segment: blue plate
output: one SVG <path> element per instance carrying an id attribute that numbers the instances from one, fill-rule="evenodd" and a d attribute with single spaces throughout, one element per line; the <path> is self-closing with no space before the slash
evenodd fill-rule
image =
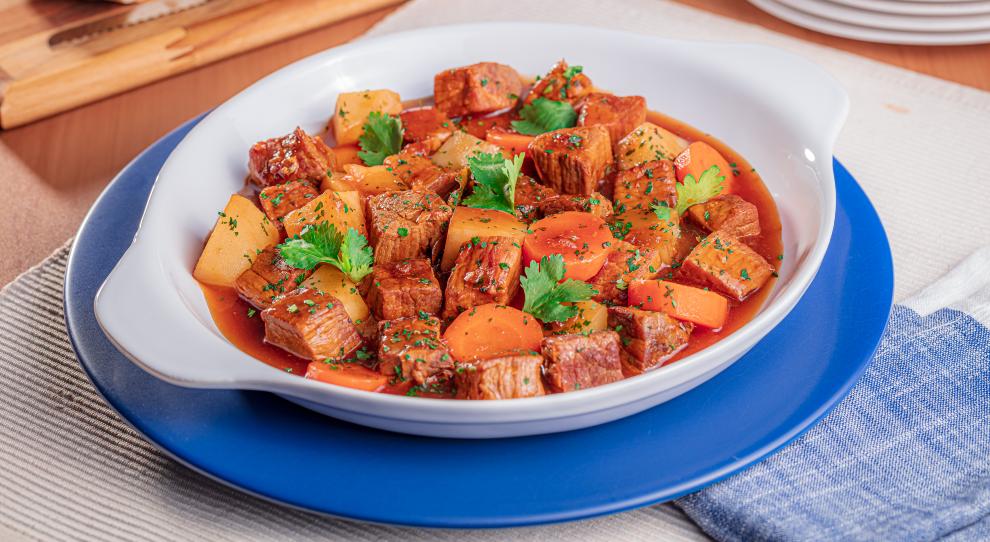
<path id="1" fill-rule="evenodd" d="M 138 431 L 167 454 L 194 469 L 247 492 L 301 508 L 359 520 L 434 527 L 501 527 L 572 520 L 625 510 L 668 500 L 697 490 L 757 462 L 807 430 L 848 392 L 870 360 L 890 312 L 893 282 L 892 263 L 887 239 L 876 213 L 854 179 L 839 163 L 835 164 L 839 202 L 833 239 L 818 276 L 794 311 L 744 358 L 699 388 L 645 412 L 606 425 L 562 434 L 497 440 L 452 440 L 409 436 L 370 429 L 319 415 L 268 393 L 186 389 L 162 382 L 131 363 L 110 344 L 93 317 L 93 302 L 96 291 L 130 243 L 160 166 L 197 120 L 191 121 L 157 142 L 122 171 L 96 203 L 75 240 L 66 279 L 65 308 L 68 329 L 80 361 L 101 394 Z"/>

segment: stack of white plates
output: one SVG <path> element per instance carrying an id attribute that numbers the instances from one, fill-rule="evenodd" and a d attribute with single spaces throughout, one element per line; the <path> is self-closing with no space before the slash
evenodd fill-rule
<path id="1" fill-rule="evenodd" d="M 749 0 L 756 6 L 772 15 L 796 25 L 827 34 L 859 40 L 884 43 L 920 45 L 954 45 L 990 43 L 990 1 L 976 0 Z"/>

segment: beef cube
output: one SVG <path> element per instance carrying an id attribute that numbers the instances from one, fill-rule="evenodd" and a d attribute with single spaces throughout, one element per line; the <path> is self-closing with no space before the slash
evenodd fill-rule
<path id="1" fill-rule="evenodd" d="M 650 209 L 653 204 L 663 202 L 672 209 L 676 206 L 677 200 L 675 167 L 670 160 L 653 160 L 627 170 L 620 171 L 615 175 L 614 196 L 617 213 L 621 213 L 628 209 Z"/>
<path id="2" fill-rule="evenodd" d="M 305 180 L 317 184 L 326 176 L 328 171 L 334 170 L 336 166 L 334 152 L 318 137 L 310 136 L 298 127 L 291 134 L 259 142 L 253 145 L 249 152 L 249 167 L 251 180 L 262 187 L 280 184 L 290 181 Z"/>
<path id="3" fill-rule="evenodd" d="M 613 206 L 603 195 L 597 192 L 592 192 L 590 196 L 568 195 L 558 195 L 547 198 L 540 202 L 539 209 L 543 216 L 548 216 L 564 212 L 573 211 L 589 212 L 593 215 L 607 220 L 613 214 Z"/>
<path id="4" fill-rule="evenodd" d="M 442 291 L 429 261 L 425 259 L 408 259 L 376 264 L 373 269 L 371 284 L 367 297 L 367 301 L 373 314 L 380 320 L 391 320 L 400 318 L 418 316 L 422 310 L 425 314 L 438 315 L 442 304 Z"/>
<path id="5" fill-rule="evenodd" d="M 307 204 L 319 195 L 319 191 L 308 181 L 293 181 L 278 185 L 272 185 L 262 189 L 259 195 L 259 201 L 269 220 L 276 224 L 281 225 L 281 219 L 289 213 Z"/>
<path id="6" fill-rule="evenodd" d="M 521 76 L 512 67 L 492 62 L 483 62 L 443 71 L 434 76 L 434 97 L 436 108 L 452 118 L 475 113 L 486 113 L 513 107 L 517 102 L 523 87 Z"/>
<path id="7" fill-rule="evenodd" d="M 621 97 L 605 93 L 590 93 L 583 99 L 577 124 L 583 126 L 603 125 L 608 130 L 613 147 L 613 153 L 618 142 L 638 126 L 646 121 L 646 100 L 641 96 L 635 96 Z"/>
<path id="8" fill-rule="evenodd" d="M 706 236 L 706 232 L 697 225 L 691 221 L 682 221 L 680 225 L 680 235 L 676 244 L 672 261 L 671 266 L 675 268 L 679 268 L 690 253 L 701 241 Z M 672 272 L 667 278 L 673 278 Z"/>
<path id="9" fill-rule="evenodd" d="M 550 71 L 537 81 L 526 97 L 524 103 L 529 104 L 540 97 L 556 101 L 567 101 L 574 105 L 591 92 L 593 88 L 591 80 L 584 74 L 579 66 L 569 66 L 563 59 L 552 66 Z"/>
<path id="10" fill-rule="evenodd" d="M 688 214 L 694 221 L 709 231 L 721 231 L 740 238 L 759 235 L 761 231 L 757 207 L 751 203 L 734 194 L 728 194 L 715 197 L 702 204 L 694 205 L 688 208 Z"/>
<path id="11" fill-rule="evenodd" d="M 505 305 L 509 303 L 516 293 L 520 277 L 522 251 L 519 243 L 510 237 L 498 236 L 485 236 L 476 238 L 461 247 L 447 283 L 443 316 L 450 319 L 470 307 L 491 303 Z"/>
<path id="12" fill-rule="evenodd" d="M 516 208 L 516 215 L 520 220 L 531 222 L 539 218 L 539 207 L 542 201 L 553 196 L 557 195 L 553 189 L 540 183 L 531 177 L 521 174 L 517 181 L 515 189 L 514 200 Z"/>
<path id="13" fill-rule="evenodd" d="M 609 305 L 622 305 L 626 303 L 626 289 L 631 280 L 651 278 L 655 273 L 651 272 L 650 265 L 643 253 L 635 246 L 630 243 L 620 240 L 614 240 L 612 244 L 613 249 L 607 258 L 601 270 L 587 282 L 599 292 L 591 299 Z"/>
<path id="14" fill-rule="evenodd" d="M 418 385 L 422 385 L 453 369 L 453 361 L 446 343 L 440 336 L 440 322 L 436 317 L 430 316 L 424 318 L 416 316 L 381 321 L 378 325 L 379 346 L 378 350 L 379 372 L 401 382 L 411 380 Z"/>
<path id="15" fill-rule="evenodd" d="M 399 115 L 404 129 L 403 140 L 408 143 L 423 143 L 425 148 L 431 153 L 436 151 L 445 140 L 452 134 L 455 127 L 450 118 L 437 108 L 431 107 L 423 107 L 404 111 Z"/>
<path id="16" fill-rule="evenodd" d="M 588 335 L 574 334 L 547 337 L 543 340 L 541 351 L 546 360 L 545 370 L 548 386 L 556 393 L 589 388 L 617 381 L 623 379 L 620 357 L 620 344 L 619 335 L 613 331 L 599 331 Z"/>
<path id="17" fill-rule="evenodd" d="M 609 307 L 608 326 L 619 334 L 622 347 L 622 360 L 634 372 L 640 372 L 660 365 L 687 345 L 693 327 L 692 323 L 677 320 L 662 312 L 647 311 L 626 307 Z"/>
<path id="18" fill-rule="evenodd" d="M 433 249 L 434 245 L 442 241 L 445 226 L 450 219 L 453 211 L 440 197 L 432 192 L 410 190 L 384 193 L 371 197 L 368 202 L 371 224 L 371 243 L 374 247 L 376 264 L 386 263 L 406 259 L 427 257 Z"/>
<path id="19" fill-rule="evenodd" d="M 519 352 L 500 357 L 475 361 L 468 364 L 460 364 L 455 368 L 454 381 L 458 399 L 484 400 L 506 399 L 541 396 L 546 394 L 541 375 L 543 357 L 534 352 Z"/>
<path id="20" fill-rule="evenodd" d="M 549 186 L 562 194 L 590 195 L 597 187 L 598 181 L 604 177 L 613 157 L 607 130 L 601 126 L 562 129 L 545 133 L 538 136 L 530 143 L 534 163 L 541 179 Z"/>
<path id="21" fill-rule="evenodd" d="M 399 153 L 385 158 L 382 165 L 399 181 L 406 186 L 429 184 L 443 173 L 442 169 L 436 165 L 427 157 L 410 150 L 404 150 Z"/>
<path id="22" fill-rule="evenodd" d="M 269 247 L 254 256 L 251 267 L 243 272 L 235 281 L 235 287 L 240 297 L 255 307 L 261 309 L 269 307 L 277 297 L 294 290 L 309 276 L 310 271 L 294 268 L 286 264 L 275 247 Z"/>
<path id="23" fill-rule="evenodd" d="M 774 272 L 774 268 L 760 255 L 736 237 L 725 232 L 716 231 L 705 238 L 694 248 L 683 263 L 681 270 L 682 275 L 690 279 L 711 287 L 733 299 L 741 301 L 764 285 Z"/>
<path id="24" fill-rule="evenodd" d="M 343 305 L 337 298 L 314 289 L 300 289 L 276 300 L 272 305 L 261 312 L 261 316 L 265 324 L 265 342 L 275 345 L 299 357 L 310 360 L 342 360 L 362 345 L 362 337 L 348 315 Z"/>

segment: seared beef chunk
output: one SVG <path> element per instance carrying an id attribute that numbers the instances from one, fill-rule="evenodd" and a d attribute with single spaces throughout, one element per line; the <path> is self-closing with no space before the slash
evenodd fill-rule
<path id="1" fill-rule="evenodd" d="M 540 218 L 539 213 L 539 207 L 542 201 L 557 195 L 553 189 L 540 183 L 531 177 L 521 174 L 516 183 L 514 199 L 516 208 L 516 215 L 519 219 L 527 222 L 531 222 Z"/>
<path id="2" fill-rule="evenodd" d="M 491 112 L 512 107 L 516 104 L 523 87 L 521 78 L 515 70 L 508 66 L 492 62 L 483 62 L 466 66 L 442 71 L 434 77 L 434 100 L 437 108 L 450 117 L 458 117 L 469 114 Z"/>
<path id="3" fill-rule="evenodd" d="M 735 300 L 741 301 L 764 285 L 774 271 L 773 267 L 761 256 L 736 237 L 725 232 L 716 231 L 705 238 L 694 248 L 683 263 L 681 273 L 692 280 L 705 284 Z"/>
<path id="4" fill-rule="evenodd" d="M 605 93 L 590 93 L 583 99 L 577 125 L 582 126 L 601 125 L 608 129 L 614 152 L 617 142 L 646 120 L 646 99 L 640 96 L 621 97 Z"/>
<path id="5" fill-rule="evenodd" d="M 452 134 L 455 127 L 451 120 L 439 109 L 432 107 L 423 107 L 404 111 L 399 115 L 404 129 L 403 140 L 407 143 L 425 143 L 425 148 L 432 152 L 436 151 L 443 142 Z"/>
<path id="6" fill-rule="evenodd" d="M 263 309 L 271 305 L 275 298 L 297 289 L 311 272 L 294 268 L 286 264 L 279 255 L 276 247 L 270 247 L 253 256 L 252 266 L 242 273 L 235 281 L 235 287 L 241 297 L 256 308 Z"/>
<path id="7" fill-rule="evenodd" d="M 465 168 L 457 169 L 445 169 L 436 165 L 426 156 L 410 145 L 398 154 L 387 157 L 382 164 L 392 172 L 392 174 L 405 185 L 416 191 L 423 191 L 432 192 L 445 198 L 453 191 L 462 187 L 469 175 L 469 170 Z"/>
<path id="8" fill-rule="evenodd" d="M 678 238 L 671 266 L 675 269 L 680 268 L 684 261 L 690 253 L 701 241 L 706 236 L 706 232 L 691 221 L 682 221 L 680 225 L 680 237 Z M 667 271 L 666 278 L 673 278 L 673 270 Z"/>
<path id="9" fill-rule="evenodd" d="M 613 206 L 603 195 L 597 192 L 592 192 L 590 196 L 568 195 L 558 195 L 547 198 L 540 202 L 539 209 L 543 216 L 547 216 L 568 211 L 577 211 L 588 212 L 603 219 L 607 219 L 613 214 Z"/>
<path id="10" fill-rule="evenodd" d="M 687 344 L 693 327 L 692 323 L 679 321 L 661 312 L 648 311 L 625 307 L 609 307 L 608 326 L 619 334 L 623 353 L 622 357 L 627 366 L 635 372 L 640 372 L 660 365 L 672 356 Z"/>
<path id="11" fill-rule="evenodd" d="M 577 66 L 570 67 L 564 60 L 559 60 L 547 74 L 539 79 L 524 99 L 526 104 L 532 103 L 535 99 L 540 97 L 556 101 L 568 101 L 573 105 L 590 93 L 593 87 L 589 78 L 581 72 L 581 68 Z"/>
<path id="12" fill-rule="evenodd" d="M 506 399 L 541 396 L 546 394 L 541 375 L 543 357 L 534 352 L 519 352 L 495 358 L 475 361 L 470 363 L 456 365 L 454 379 L 458 398 L 478 400 Z"/>
<path id="13" fill-rule="evenodd" d="M 362 337 L 350 319 L 343 305 L 337 298 L 312 289 L 300 289 L 278 299 L 268 308 L 260 312 L 265 325 L 265 341 L 279 347 L 299 357 L 310 360 L 343 359 L 362 345 Z"/>
<path id="14" fill-rule="evenodd" d="M 429 261 L 425 259 L 408 259 L 374 265 L 370 289 L 367 297 L 367 301 L 373 314 L 380 320 L 391 320 L 399 318 L 416 316 L 422 312 L 428 314 L 435 315 L 439 313 L 442 302 L 442 291 Z"/>
<path id="15" fill-rule="evenodd" d="M 511 301 L 517 290 L 521 268 L 521 245 L 510 237 L 494 236 L 476 237 L 461 247 L 447 283 L 443 316 L 450 319 L 470 307 L 491 303 L 506 305 Z"/>
<path id="16" fill-rule="evenodd" d="M 282 184 L 269 186 L 261 190 L 259 194 L 259 201 L 269 220 L 276 224 L 281 224 L 280 219 L 294 210 L 304 206 L 319 195 L 319 191 L 308 181 L 293 181 Z"/>
<path id="17" fill-rule="evenodd" d="M 306 180 L 317 184 L 326 176 L 328 171 L 335 169 L 335 156 L 332 150 L 318 137 L 309 136 L 299 127 L 294 132 L 286 136 L 259 142 L 252 146 L 249 152 L 249 167 L 252 181 L 262 187 L 280 184 L 296 180 Z"/>
<path id="18" fill-rule="evenodd" d="M 530 144 L 533 160 L 540 177 L 549 186 L 562 194 L 588 195 L 595 191 L 599 180 L 603 178 L 613 158 L 608 132 L 603 126 L 593 126 L 562 129 L 538 135 Z"/>
<path id="19" fill-rule="evenodd" d="M 610 305 L 623 305 L 626 301 L 626 288 L 632 280 L 642 278 L 650 278 L 653 274 L 650 269 L 650 265 L 640 250 L 630 243 L 620 240 L 615 240 L 611 242 L 613 248 L 601 270 L 587 282 L 599 292 L 592 298 L 599 302 Z"/>
<path id="20" fill-rule="evenodd" d="M 670 160 L 655 160 L 617 173 L 614 186 L 614 197 L 617 213 L 621 213 L 628 209 L 650 209 L 653 204 L 663 202 L 672 210 L 676 205 L 677 201 L 675 168 Z"/>
<path id="21" fill-rule="evenodd" d="M 415 316 L 382 321 L 378 323 L 379 343 L 378 356 L 380 372 L 400 382 L 411 380 L 419 386 L 453 368 L 453 361 L 446 344 L 440 336 L 440 321 L 434 316 Z"/>
<path id="22" fill-rule="evenodd" d="M 541 346 L 542 355 L 546 358 L 545 369 L 548 386 L 556 393 L 589 388 L 621 380 L 623 376 L 621 368 L 619 335 L 613 331 L 600 331 L 588 335 L 574 334 L 546 337 Z"/>
<path id="23" fill-rule="evenodd" d="M 702 204 L 695 205 L 687 209 L 689 216 L 697 223 L 709 231 L 720 231 L 740 238 L 759 235 L 761 231 L 758 211 L 755 205 L 734 194 L 728 194 L 715 197 Z"/>
<path id="24" fill-rule="evenodd" d="M 410 190 L 384 193 L 370 198 L 368 202 L 371 224 L 370 236 L 377 264 L 386 263 L 411 258 L 420 258 L 428 256 L 435 244 L 442 240 L 445 227 L 451 216 L 453 210 L 437 195 L 430 192 Z"/>

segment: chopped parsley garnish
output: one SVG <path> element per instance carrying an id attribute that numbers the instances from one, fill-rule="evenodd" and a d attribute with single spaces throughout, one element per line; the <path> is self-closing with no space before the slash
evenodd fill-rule
<path id="1" fill-rule="evenodd" d="M 374 259 L 372 248 L 367 245 L 367 239 L 356 230 L 349 227 L 345 234 L 339 233 L 334 225 L 324 221 L 319 224 L 307 226 L 300 234 L 289 239 L 277 247 L 284 261 L 292 267 L 309 270 L 322 263 L 327 263 L 336 267 L 346 274 L 351 281 L 358 282 L 371 272 Z"/>
<path id="2" fill-rule="evenodd" d="M 589 299 L 598 293 L 593 287 L 584 282 L 571 279 L 561 282 L 565 273 L 565 264 L 561 255 L 555 254 L 550 256 L 544 256 L 539 263 L 534 261 L 529 264 L 520 280 L 525 296 L 523 310 L 544 322 L 562 322 L 578 314 L 578 308 L 564 303 L 571 303 Z"/>
<path id="3" fill-rule="evenodd" d="M 381 165 L 386 157 L 398 153 L 401 149 L 404 129 L 401 122 L 398 118 L 379 112 L 373 112 L 369 114 L 367 122 L 363 126 L 363 132 L 359 139 L 359 144 L 362 150 L 358 152 L 358 156 L 368 166 Z"/>
<path id="4" fill-rule="evenodd" d="M 651 205 L 651 208 L 656 216 L 663 221 L 668 221 L 671 217 L 670 208 L 666 201 L 661 201 Z"/>
<path id="5" fill-rule="evenodd" d="M 472 194 L 462 200 L 462 204 L 469 207 L 493 209 L 511 213 L 515 211 L 514 199 L 516 183 L 526 154 L 522 153 L 510 160 L 503 157 L 501 153 L 497 154 L 476 153 L 468 159 L 468 164 L 475 183 Z"/>
<path id="6" fill-rule="evenodd" d="M 511 125 L 517 132 L 528 135 L 536 135 L 555 130 L 575 126 L 578 114 L 568 102 L 550 100 L 546 98 L 540 97 L 519 110 L 520 120 L 512 121 Z"/>
<path id="7" fill-rule="evenodd" d="M 697 180 L 690 174 L 686 175 L 682 183 L 676 183 L 677 199 L 676 211 L 682 215 L 686 209 L 694 205 L 703 203 L 716 196 L 722 192 L 725 175 L 719 175 L 720 171 L 718 166 L 713 165 L 702 173 Z"/>

